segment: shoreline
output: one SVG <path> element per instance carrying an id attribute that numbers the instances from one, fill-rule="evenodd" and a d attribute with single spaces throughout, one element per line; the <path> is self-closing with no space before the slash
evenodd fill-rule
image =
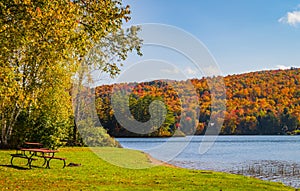
<path id="1" fill-rule="evenodd" d="M 183 167 L 179 167 L 168 163 L 157 159 L 153 157 L 149 154 L 145 152 L 141 151 L 142 153 L 146 155 L 150 163 L 156 166 L 164 166 L 174 168 L 181 168 Z"/>
<path id="2" fill-rule="evenodd" d="M 278 179 L 272 178 L 269 177 L 269 179 L 265 177 L 261 176 L 256 176 L 252 174 L 241 174 L 228 171 L 209 170 L 201 169 L 194 169 L 192 170 L 207 171 L 214 172 L 218 173 L 218 172 L 231 174 L 234 175 L 238 175 L 246 177 L 250 177 L 269 182 L 279 182 L 287 186 L 289 186 L 298 190 L 300 187 L 298 184 L 292 183 L 295 181 L 290 181 L 292 182 L 288 183 L 282 179 Z M 174 165 L 157 159 L 153 157 L 149 154 L 145 152 L 141 151 L 142 153 L 146 155 L 150 163 L 156 166 L 163 166 L 172 168 L 183 169 L 192 169 L 179 166 Z"/>

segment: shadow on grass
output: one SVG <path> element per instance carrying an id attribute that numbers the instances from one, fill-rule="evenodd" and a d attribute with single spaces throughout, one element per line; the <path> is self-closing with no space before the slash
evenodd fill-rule
<path id="1" fill-rule="evenodd" d="M 15 168 L 13 169 L 24 170 L 31 170 L 27 167 L 28 168 L 19 166 L 6 165 L 0 165 L 0 167 Z"/>
<path id="2" fill-rule="evenodd" d="M 19 170 L 30 170 L 34 168 L 48 169 L 43 166 L 38 166 L 34 165 L 30 166 L 33 167 L 31 169 L 28 167 L 19 166 L 9 165 L 1 165 L 0 163 L 0 167 L 4 167 L 11 168 Z"/>

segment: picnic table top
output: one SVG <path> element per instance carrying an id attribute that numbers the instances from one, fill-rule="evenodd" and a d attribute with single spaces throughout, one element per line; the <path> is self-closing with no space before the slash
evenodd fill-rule
<path id="1" fill-rule="evenodd" d="M 42 146 L 43 144 L 42 143 L 34 142 L 24 142 L 25 145 L 29 145 Z"/>
<path id="2" fill-rule="evenodd" d="M 57 150 L 46 149 L 34 148 L 22 148 L 19 150 L 24 151 L 36 152 L 47 153 L 55 153 L 60 151 Z"/>

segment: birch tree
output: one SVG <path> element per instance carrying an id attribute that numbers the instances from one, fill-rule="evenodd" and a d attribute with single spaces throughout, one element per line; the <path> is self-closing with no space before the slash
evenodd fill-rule
<path id="1" fill-rule="evenodd" d="M 10 142 L 16 123 L 21 112 L 26 112 L 28 117 L 33 119 L 39 117 L 47 111 L 47 116 L 55 121 L 68 121 L 73 112 L 71 106 L 71 98 L 68 92 L 70 90 L 72 77 L 84 61 L 85 56 L 95 44 L 99 42 L 104 38 L 117 31 L 121 30 L 123 22 L 130 19 L 129 15 L 130 13 L 129 6 L 124 7 L 120 1 L 106 0 L 108 1 L 90 0 L 1 0 L 0 5 L 0 93 L 1 146 L 9 146 Z M 108 65 L 102 69 L 108 69 L 105 71 L 114 74 L 114 70 Z"/>

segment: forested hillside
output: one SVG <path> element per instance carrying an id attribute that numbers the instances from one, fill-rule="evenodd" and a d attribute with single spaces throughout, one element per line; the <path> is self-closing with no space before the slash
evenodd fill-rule
<path id="1" fill-rule="evenodd" d="M 104 85 L 96 88 L 96 106 L 98 115 L 103 126 L 108 130 L 109 134 L 116 137 L 123 136 L 172 136 L 177 129 L 187 135 L 192 134 L 205 134 L 211 114 L 211 92 L 206 78 L 183 81 L 155 81 L 139 83 L 127 83 L 111 85 Z M 222 135 L 243 134 L 263 135 L 292 134 L 299 134 L 300 120 L 300 69 L 296 68 L 292 68 L 288 70 L 275 70 L 254 72 L 243 74 L 226 76 L 224 80 L 226 88 L 226 111 L 222 111 L 225 117 L 221 132 Z M 148 121 L 151 117 L 149 110 L 149 106 L 153 100 L 159 100 L 165 103 L 167 111 L 165 115 L 166 119 L 161 126 L 155 127 L 156 123 L 150 128 L 157 129 L 151 133 L 141 135 L 130 132 L 121 126 L 114 114 L 111 103 L 111 98 L 116 89 L 124 91 L 130 94 L 129 99 L 129 109 L 132 116 L 126 116 L 129 118 L 133 116 L 135 120 L 142 122 Z M 120 95 L 113 98 L 120 108 L 126 110 L 126 104 Z M 199 118 L 196 117 L 199 110 Z M 196 129 L 190 129 L 191 125 Z M 194 101 L 196 99 L 198 103 Z"/>

